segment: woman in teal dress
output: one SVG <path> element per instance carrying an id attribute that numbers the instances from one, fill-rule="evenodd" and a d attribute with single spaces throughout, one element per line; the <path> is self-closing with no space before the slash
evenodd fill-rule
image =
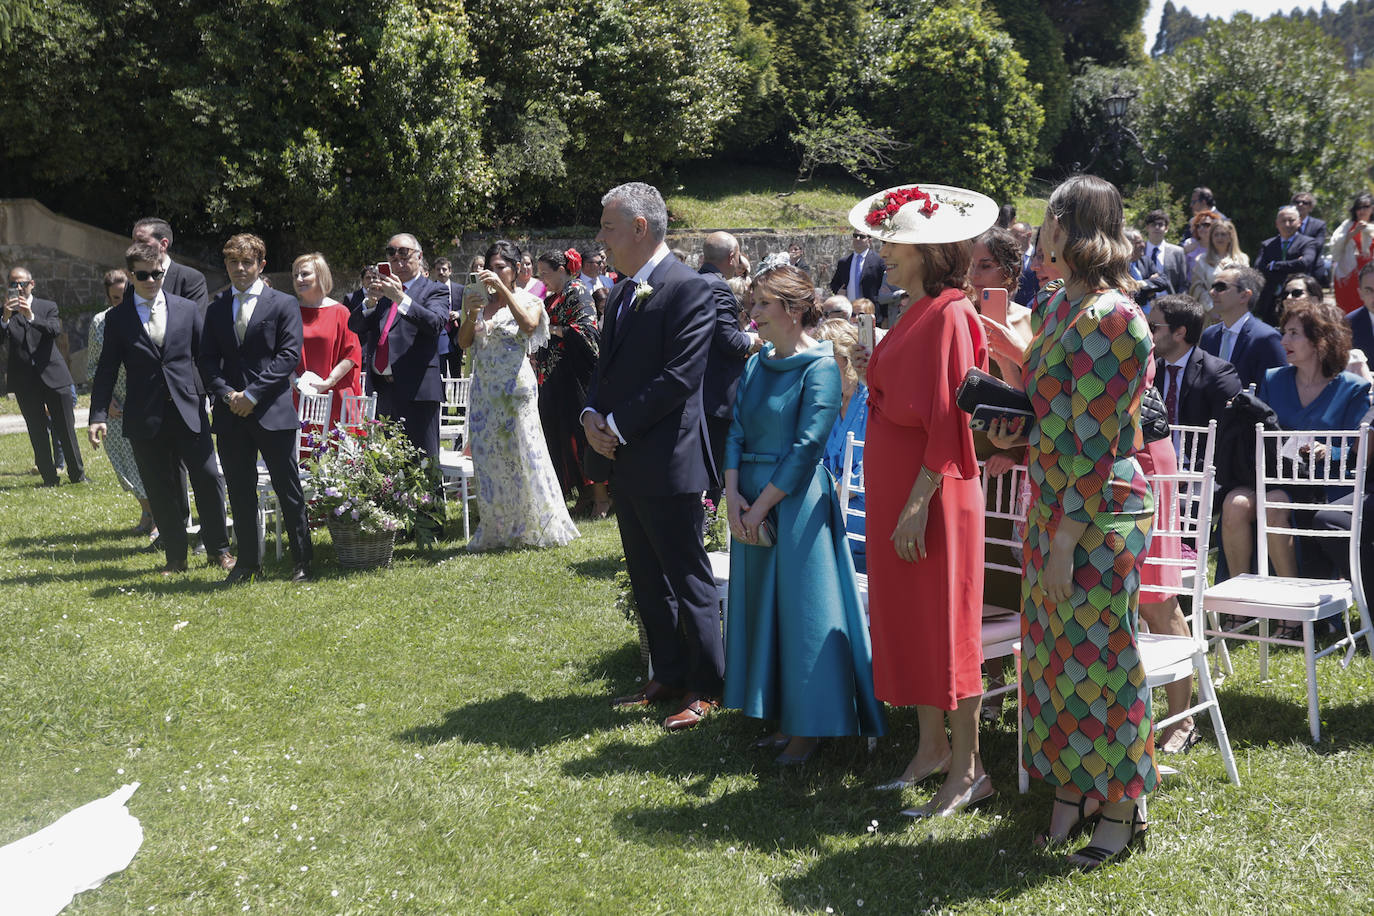
<path id="1" fill-rule="evenodd" d="M 726 495 L 732 536 L 724 706 L 741 709 L 750 717 L 779 720 L 779 731 L 757 743 L 760 748 L 782 748 L 779 764 L 804 763 L 823 737 L 883 734 L 884 714 L 873 693 L 870 646 L 836 490 L 820 461 L 823 446 L 837 415 L 841 396 L 840 374 L 829 342 L 818 343 L 802 330 L 818 318 L 813 285 L 806 273 L 785 264 L 763 272 L 755 279 L 752 315 L 766 346 L 748 362 L 738 391 L 725 459 Z M 773 527 L 772 546 L 761 544 L 760 527 Z"/>

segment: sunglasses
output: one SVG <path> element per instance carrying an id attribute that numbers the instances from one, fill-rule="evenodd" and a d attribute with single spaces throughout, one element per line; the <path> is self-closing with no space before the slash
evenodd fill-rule
<path id="1" fill-rule="evenodd" d="M 415 253 L 415 249 L 407 247 L 397 247 L 387 246 L 384 250 L 388 258 L 394 257 L 409 258 Z"/>
<path id="2" fill-rule="evenodd" d="M 856 232 L 851 236 L 855 239 L 863 239 L 868 237 L 865 234 Z"/>
<path id="3" fill-rule="evenodd" d="M 164 278 L 166 271 L 159 269 L 151 271 L 137 270 L 132 272 L 135 279 L 142 282 L 146 282 L 150 280 L 159 280 Z"/>
<path id="4" fill-rule="evenodd" d="M 1158 323 L 1150 323 L 1149 326 L 1152 332 L 1154 331 L 1167 330 L 1168 328 L 1167 323 L 1162 322 Z"/>
<path id="5" fill-rule="evenodd" d="M 1294 299 L 1307 297 L 1307 291 L 1302 288 L 1295 288 L 1285 291 L 1283 298 Z"/>
<path id="6" fill-rule="evenodd" d="M 33 285 L 32 281 L 13 281 L 8 283 L 8 289 L 22 289 Z"/>
<path id="7" fill-rule="evenodd" d="M 1221 281 L 1216 281 L 1210 287 L 1210 292 L 1215 293 L 1224 292 L 1229 289 L 1238 289 L 1238 288 Z"/>

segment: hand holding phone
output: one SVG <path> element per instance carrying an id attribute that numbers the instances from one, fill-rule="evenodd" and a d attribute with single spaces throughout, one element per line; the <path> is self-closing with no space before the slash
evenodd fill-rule
<path id="1" fill-rule="evenodd" d="M 873 353 L 875 343 L 875 316 L 871 314 L 861 314 L 857 316 L 859 342 L 869 356 Z"/>
<path id="2" fill-rule="evenodd" d="M 984 289 L 981 294 L 981 314 L 1002 325 L 1008 325 L 1007 317 L 1009 298 L 1008 290 L 1004 288 L 990 287 Z"/>

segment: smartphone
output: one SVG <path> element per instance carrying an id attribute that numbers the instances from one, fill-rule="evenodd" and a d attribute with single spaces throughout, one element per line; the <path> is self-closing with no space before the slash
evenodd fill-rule
<path id="1" fill-rule="evenodd" d="M 392 271 L 389 262 L 384 261 L 378 263 L 376 266 L 377 271 L 381 276 L 388 277 L 392 277 Z"/>
<path id="2" fill-rule="evenodd" d="M 467 274 L 464 290 L 463 299 L 465 303 L 469 298 L 485 303 L 489 293 L 485 286 L 478 278 L 478 274 L 474 272 Z"/>
<path id="3" fill-rule="evenodd" d="M 1034 415 L 1028 412 L 1011 408 L 998 408 L 985 405 L 981 405 L 973 410 L 969 424 L 970 429 L 977 431 L 987 431 L 993 422 L 998 419 L 1014 420 L 1020 418 L 1032 419 Z"/>
<path id="4" fill-rule="evenodd" d="M 1008 290 L 1004 288 L 985 288 L 981 294 L 981 313 L 1000 324 L 1004 325 L 1008 323 L 1007 315 L 1009 298 Z"/>
<path id="5" fill-rule="evenodd" d="M 861 314 L 857 316 L 858 326 L 858 333 L 860 345 L 864 347 L 867 353 L 871 356 L 875 346 L 875 316 L 871 314 Z"/>

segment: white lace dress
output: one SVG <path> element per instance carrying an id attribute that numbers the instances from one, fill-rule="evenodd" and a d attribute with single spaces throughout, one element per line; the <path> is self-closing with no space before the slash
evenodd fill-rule
<path id="1" fill-rule="evenodd" d="M 532 334 L 522 334 L 509 308 L 503 306 L 490 320 L 478 320 L 472 350 L 473 364 L 468 421 L 478 488 L 479 524 L 466 549 L 479 551 L 521 546 L 560 546 L 579 536 L 567 510 L 547 448 L 538 410 L 538 386 L 528 355 L 549 342 L 548 317 L 539 301 L 522 290 L 515 295 L 528 299 L 539 309 L 540 323 Z"/>

